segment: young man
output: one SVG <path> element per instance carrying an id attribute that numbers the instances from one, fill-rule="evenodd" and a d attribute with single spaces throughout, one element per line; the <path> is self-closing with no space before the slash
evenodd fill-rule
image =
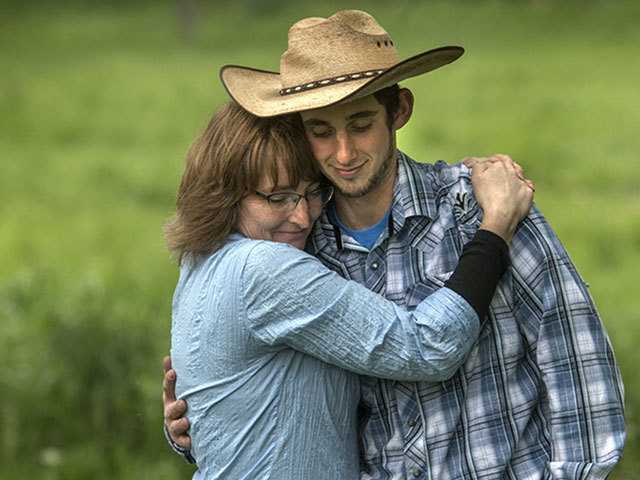
<path id="1" fill-rule="evenodd" d="M 512 266 L 499 285 L 479 339 L 463 367 L 452 379 L 441 383 L 413 383 L 363 379 L 362 478 L 471 479 L 604 479 L 620 458 L 625 438 L 622 384 L 610 344 L 586 287 L 563 247 L 539 211 L 534 209 L 515 231 L 511 245 Z M 221 78 L 231 96 L 250 112 L 262 116 L 300 112 L 314 154 L 324 173 L 336 187 L 335 202 L 317 223 L 308 248 L 329 267 L 404 306 L 413 306 L 446 281 L 465 243 L 470 239 L 482 220 L 464 165 L 418 164 L 397 149 L 395 132 L 411 119 L 413 101 L 411 91 L 397 87 L 397 82 L 455 61 L 464 51 L 458 47 L 443 47 L 400 61 L 389 36 L 368 13 L 342 10 L 331 17 L 303 19 L 289 30 L 289 48 L 282 56 L 280 74 L 232 66 L 223 67 Z M 184 402 L 173 402 L 172 383 L 175 375 L 172 371 L 165 376 L 165 422 L 175 439 L 188 447 L 187 420 L 179 418 L 184 410 Z M 504 155 L 495 155 L 489 159 L 520 168 Z"/>

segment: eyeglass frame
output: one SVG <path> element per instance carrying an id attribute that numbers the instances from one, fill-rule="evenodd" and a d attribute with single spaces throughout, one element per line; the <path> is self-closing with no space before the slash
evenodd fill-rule
<path id="1" fill-rule="evenodd" d="M 323 190 L 329 190 L 330 192 L 326 201 L 321 204 L 319 208 L 322 208 L 328 204 L 333 197 L 335 190 L 332 185 L 322 185 L 312 190 L 307 190 L 303 195 L 296 192 L 288 191 L 279 191 L 268 194 L 255 190 L 254 193 L 261 198 L 267 201 L 268 205 L 276 211 L 291 212 L 295 210 L 299 204 L 301 199 L 304 197 L 310 207 L 311 204 L 307 196 L 311 193 Z M 295 203 L 286 202 L 286 205 L 293 205 L 287 208 L 279 207 L 278 204 L 274 204 L 272 198 L 277 195 L 288 195 L 290 198 L 297 197 Z"/>

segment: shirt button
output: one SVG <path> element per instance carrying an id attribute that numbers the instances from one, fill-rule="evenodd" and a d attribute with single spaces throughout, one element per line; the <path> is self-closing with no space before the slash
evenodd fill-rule
<path id="1" fill-rule="evenodd" d="M 371 269 L 376 270 L 379 268 L 379 263 L 377 261 L 373 261 L 371 265 Z"/>
<path id="2" fill-rule="evenodd" d="M 422 472 L 418 467 L 413 467 L 412 466 L 411 471 L 412 476 L 417 478 L 417 477 L 421 476 Z"/>
<path id="3" fill-rule="evenodd" d="M 407 421 L 407 425 L 410 427 L 414 427 L 417 423 L 417 420 L 413 419 L 411 419 Z"/>

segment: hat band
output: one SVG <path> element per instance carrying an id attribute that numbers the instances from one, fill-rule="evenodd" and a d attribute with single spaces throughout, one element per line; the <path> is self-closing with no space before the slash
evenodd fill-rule
<path id="1" fill-rule="evenodd" d="M 357 80 L 364 78 L 372 78 L 381 74 L 386 70 L 382 69 L 371 70 L 353 73 L 320 80 L 282 89 L 278 92 L 282 96 L 293 94 L 309 90 L 332 85 L 334 84 Z"/>

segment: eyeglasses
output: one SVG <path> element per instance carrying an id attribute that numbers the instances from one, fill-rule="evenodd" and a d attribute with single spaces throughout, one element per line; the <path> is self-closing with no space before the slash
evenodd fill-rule
<path id="1" fill-rule="evenodd" d="M 278 192 L 267 194 L 255 190 L 256 195 L 264 199 L 269 203 L 270 207 L 279 212 L 288 213 L 295 209 L 303 197 L 307 201 L 309 208 L 320 209 L 330 201 L 333 195 L 334 190 L 332 186 L 321 186 L 308 191 L 303 194 L 299 194 L 295 192 Z"/>

